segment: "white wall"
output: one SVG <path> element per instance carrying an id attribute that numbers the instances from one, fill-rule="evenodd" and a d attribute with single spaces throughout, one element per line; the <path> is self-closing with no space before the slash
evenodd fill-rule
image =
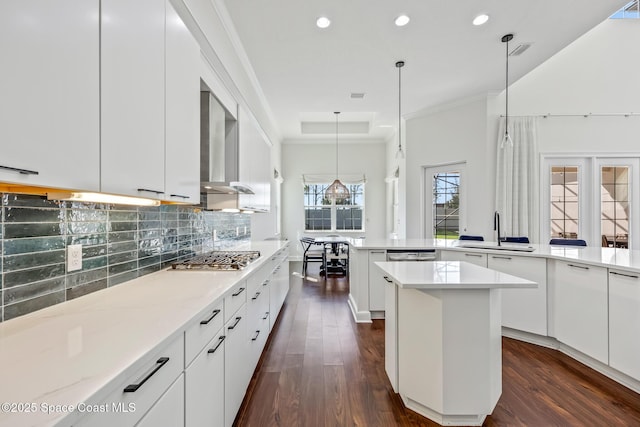
<path id="1" fill-rule="evenodd" d="M 616 113 L 633 112 L 640 113 L 640 79 L 638 75 L 640 60 L 637 51 L 640 41 L 640 20 L 629 19 L 625 20 L 606 20 L 511 86 L 509 94 L 510 114 L 517 115 L 561 114 Z M 638 137 L 640 133 L 640 117 L 551 117 L 538 119 L 538 134 L 540 153 L 565 152 L 577 153 L 592 152 L 640 152 Z"/>
<path id="2" fill-rule="evenodd" d="M 423 238 L 422 230 L 430 226 L 423 224 L 422 214 L 426 197 L 430 197 L 431 189 L 423 189 L 423 167 L 458 162 L 466 162 L 466 176 L 467 208 L 466 229 L 460 233 L 483 235 L 486 240 L 492 240 L 493 234 L 492 214 L 495 206 L 495 162 L 496 126 L 491 124 L 496 122 L 495 109 L 495 97 L 488 95 L 462 101 L 436 110 L 418 114 L 406 121 L 406 238 Z M 431 231 L 427 228 L 428 238 Z"/>
<path id="3" fill-rule="evenodd" d="M 298 240 L 304 233 L 303 187 L 302 174 L 322 174 L 335 175 L 335 142 L 300 143 L 295 141 L 285 142 L 282 146 L 282 163 L 284 182 L 282 186 L 282 236 L 292 242 L 290 251 L 291 257 L 301 257 L 301 247 Z M 385 206 L 386 146 L 381 140 L 378 144 L 347 140 L 339 143 L 339 174 L 362 174 L 366 175 L 365 196 L 365 232 L 340 232 L 340 234 L 378 238 L 385 236 Z"/>

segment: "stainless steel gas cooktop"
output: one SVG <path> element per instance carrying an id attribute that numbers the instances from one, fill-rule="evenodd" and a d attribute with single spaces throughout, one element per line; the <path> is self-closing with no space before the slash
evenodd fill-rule
<path id="1" fill-rule="evenodd" d="M 172 269 L 181 270 L 204 270 L 227 271 L 234 271 L 243 269 L 251 262 L 260 257 L 260 251 L 214 251 L 191 258 L 190 259 L 178 262 L 172 264 Z"/>

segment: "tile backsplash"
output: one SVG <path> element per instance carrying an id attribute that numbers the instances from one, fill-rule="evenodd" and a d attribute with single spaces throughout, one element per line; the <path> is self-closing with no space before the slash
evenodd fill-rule
<path id="1" fill-rule="evenodd" d="M 167 267 L 171 262 L 209 251 L 229 248 L 250 240 L 251 226 L 249 215 L 243 214 L 203 211 L 193 207 L 166 205 L 155 207 L 140 207 L 106 204 L 52 201 L 37 196 L 0 193 L 0 322 L 52 305 L 100 290 Z M 66 272 L 66 246 L 81 243 L 83 257 L 82 270 Z"/>

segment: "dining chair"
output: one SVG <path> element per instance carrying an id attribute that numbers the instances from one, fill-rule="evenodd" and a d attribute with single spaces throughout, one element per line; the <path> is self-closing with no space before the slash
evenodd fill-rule
<path id="1" fill-rule="evenodd" d="M 480 241 L 484 241 L 484 240 L 483 236 L 467 235 L 460 235 L 458 239 L 459 240 L 463 240 Z"/>
<path id="2" fill-rule="evenodd" d="M 530 243 L 528 237 L 505 237 L 503 241 L 503 242 L 510 243 Z"/>
<path id="3" fill-rule="evenodd" d="M 301 237 L 300 241 L 303 248 L 303 265 L 302 272 L 303 276 L 306 275 L 307 266 L 309 262 L 321 262 L 324 269 L 326 272 L 326 252 L 323 244 L 317 243 L 314 238 L 310 237 Z M 317 248 L 313 246 L 318 246 Z"/>
<path id="4" fill-rule="evenodd" d="M 579 239 L 565 239 L 559 238 L 557 239 L 551 239 L 549 243 L 549 245 L 555 245 L 576 246 L 587 246 L 587 244 L 585 240 Z"/>

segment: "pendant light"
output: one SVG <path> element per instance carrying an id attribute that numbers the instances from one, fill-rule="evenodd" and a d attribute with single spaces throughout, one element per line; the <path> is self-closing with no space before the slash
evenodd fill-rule
<path id="1" fill-rule="evenodd" d="M 396 154 L 396 158 L 403 159 L 406 157 L 402 149 L 401 130 L 402 123 L 401 122 L 401 68 L 405 65 L 404 61 L 399 61 L 394 64 L 398 69 L 398 129 L 398 150 Z"/>
<path id="2" fill-rule="evenodd" d="M 500 146 L 503 149 L 505 142 L 513 146 L 513 141 L 509 133 L 508 99 L 509 81 L 508 79 L 509 75 L 509 43 L 513 38 L 513 34 L 507 34 L 502 37 L 501 41 L 506 44 L 506 61 L 505 84 L 505 133 Z"/>
<path id="3" fill-rule="evenodd" d="M 348 188 L 339 180 L 338 175 L 338 117 L 341 112 L 334 112 L 336 119 L 336 178 L 330 186 L 326 189 L 325 194 L 325 198 L 332 200 L 344 200 L 349 198 L 350 194 Z"/>

